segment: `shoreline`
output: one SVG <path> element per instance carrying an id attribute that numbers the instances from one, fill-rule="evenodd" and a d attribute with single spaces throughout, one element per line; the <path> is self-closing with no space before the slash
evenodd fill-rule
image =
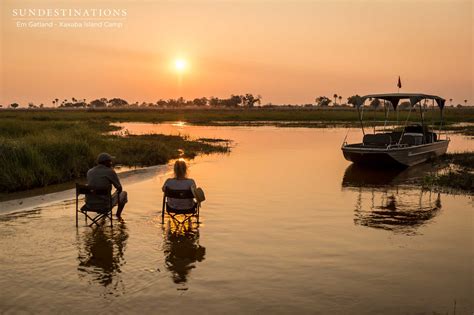
<path id="1" fill-rule="evenodd" d="M 70 200 L 74 200 L 75 196 L 75 188 L 67 188 L 45 194 L 38 192 L 44 188 L 36 188 L 38 189 L 29 190 L 13 193 L 12 194 L 16 196 L 11 199 L 0 199 L 0 216 L 20 212 L 33 210 L 54 204 Z M 143 168 L 135 169 L 117 173 L 123 185 L 127 185 L 150 178 L 158 174 L 166 174 L 171 170 L 169 162 L 168 164 L 157 165 Z M 74 184 L 74 182 L 59 184 L 56 186 L 63 186 L 66 184 Z"/>

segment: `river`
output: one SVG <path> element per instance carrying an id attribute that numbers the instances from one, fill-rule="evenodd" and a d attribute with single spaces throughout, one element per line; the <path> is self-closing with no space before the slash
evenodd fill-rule
<path id="1" fill-rule="evenodd" d="M 190 162 L 190 176 L 205 190 L 207 199 L 203 204 L 200 224 L 178 226 L 168 218 L 161 225 L 162 184 L 172 174 L 169 166 L 154 167 L 121 177 L 130 199 L 124 211 L 124 222 L 90 228 L 81 219 L 75 228 L 74 194 L 72 190 L 0 203 L 0 311 L 8 313 L 26 312 L 61 313 L 123 312 L 220 314 L 224 313 L 385 314 L 424 314 L 443 313 L 470 314 L 474 309 L 473 196 L 425 191 L 409 183 L 433 170 L 430 164 L 426 164 L 399 171 L 368 173 L 352 165 L 343 158 L 340 147 L 348 130 L 340 128 L 214 127 L 192 126 L 181 123 L 158 124 L 127 123 L 121 125 L 132 134 L 155 132 L 232 140 L 232 151 L 228 154 L 200 156 Z M 451 135 L 450 151 L 463 151 L 473 147 L 473 140 L 459 135 Z M 348 140 L 357 141 L 358 131 L 350 128 Z"/>

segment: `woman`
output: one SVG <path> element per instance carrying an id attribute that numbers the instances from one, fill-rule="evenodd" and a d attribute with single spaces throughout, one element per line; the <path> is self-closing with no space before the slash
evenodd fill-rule
<path id="1" fill-rule="evenodd" d="M 180 160 L 175 161 L 174 168 L 174 178 L 168 178 L 165 182 L 162 189 L 164 192 L 166 188 L 173 190 L 190 190 L 196 188 L 195 180 L 187 178 L 187 166 L 184 160 Z M 183 210 L 192 208 L 194 205 L 194 199 L 182 199 L 168 198 L 168 206 L 174 209 Z"/>

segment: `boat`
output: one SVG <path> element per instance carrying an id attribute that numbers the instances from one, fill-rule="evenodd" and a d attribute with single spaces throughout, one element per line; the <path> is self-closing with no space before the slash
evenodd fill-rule
<path id="1" fill-rule="evenodd" d="M 363 134 L 362 142 L 358 143 L 349 144 L 344 140 L 341 148 L 345 159 L 356 164 L 375 166 L 381 166 L 392 165 L 404 167 L 408 167 L 434 159 L 446 153 L 450 141 L 446 134 L 443 140 L 440 134 L 443 121 L 443 111 L 446 100 L 438 96 L 418 93 L 392 93 L 390 94 L 372 94 L 359 97 L 355 101 Z M 374 126 L 374 133 L 366 133 L 364 127 L 362 119 L 364 101 L 376 99 L 383 100 L 383 104 L 391 103 L 394 110 L 396 110 L 400 100 L 407 99 L 410 104 L 410 110 L 403 129 L 386 130 L 387 113 L 383 131 L 378 132 Z M 432 100 L 433 108 L 435 101 L 441 112 L 440 132 L 436 133 L 430 129 L 424 120 L 424 114 L 427 100 Z M 408 119 L 412 111 L 419 104 L 421 123 L 408 125 Z M 420 102 L 425 100 L 424 105 Z"/>

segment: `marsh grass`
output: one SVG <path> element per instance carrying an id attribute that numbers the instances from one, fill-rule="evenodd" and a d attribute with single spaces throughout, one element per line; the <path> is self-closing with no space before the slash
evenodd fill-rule
<path id="1" fill-rule="evenodd" d="M 358 122 L 357 111 L 353 108 L 321 108 L 317 107 L 303 108 L 299 107 L 263 108 L 235 108 L 167 109 L 145 108 L 132 108 L 83 109 L 69 110 L 48 109 L 26 110 L 0 110 L 0 119 L 8 118 L 41 121 L 53 121 L 57 120 L 66 121 L 85 121 L 128 122 L 132 121 L 143 122 L 184 121 L 196 124 L 206 124 L 218 122 L 227 122 L 231 123 L 242 122 L 274 121 L 279 122 L 307 122 L 311 121 L 332 122 Z M 444 119 L 447 124 L 462 122 L 474 122 L 474 108 L 447 108 L 444 112 Z M 368 123 L 373 120 L 384 120 L 385 115 L 383 110 L 374 111 L 369 108 L 365 108 L 363 117 Z M 425 115 L 426 122 L 430 123 L 439 121 L 439 110 L 433 111 L 429 110 Z M 399 121 L 404 121 L 410 112 L 404 110 L 399 112 Z M 410 117 L 415 120 L 419 120 L 419 112 L 412 112 Z M 395 112 L 390 112 L 389 120 L 396 120 Z"/>
<path id="2" fill-rule="evenodd" d="M 147 135 L 137 136 L 125 134 L 121 136 L 106 134 L 121 128 L 110 123 L 123 122 L 147 122 L 156 123 L 168 121 L 182 121 L 199 125 L 272 125 L 280 127 L 359 127 L 357 111 L 349 108 L 338 108 L 334 109 L 285 107 L 287 108 L 262 108 L 248 109 L 238 108 L 216 109 L 212 108 L 200 109 L 160 109 L 136 108 L 93 110 L 65 110 L 49 109 L 27 110 L 0 110 L 0 193 L 27 189 L 65 182 L 83 176 L 92 165 L 97 154 L 105 151 L 117 156 L 117 163 L 129 166 L 145 166 L 165 163 L 171 159 L 182 157 L 191 158 L 201 153 L 226 152 L 230 150 L 230 143 L 213 139 L 200 139 L 192 141 L 182 136 Z M 447 108 L 444 114 L 447 129 L 472 135 L 474 128 L 471 124 L 461 126 L 457 123 L 474 123 L 474 108 L 453 109 Z M 384 111 L 372 111 L 368 109 L 364 114 L 368 129 L 371 122 L 384 120 Z M 454 176 L 447 178 L 441 177 L 436 179 L 436 185 L 442 185 L 453 181 Z M 408 111 L 400 111 L 398 121 L 403 122 L 408 115 Z M 469 188 L 469 181 L 460 180 L 460 186 Z M 412 113 L 412 118 L 416 121 L 419 115 Z M 392 111 L 390 120 L 394 120 L 395 115 Z M 457 156 L 456 161 L 467 160 Z M 439 116 L 433 116 L 435 123 Z M 428 115 L 427 122 L 433 121 Z"/>
<path id="3" fill-rule="evenodd" d="M 201 141 L 192 141 L 179 136 L 152 135 L 119 137 L 105 132 L 118 129 L 101 120 L 68 121 L 43 119 L 17 119 L 11 118 L 1 119 L 0 128 L 0 192 L 9 192 L 23 190 L 71 181 L 85 175 L 88 169 L 94 165 L 97 154 L 101 152 L 108 152 L 117 157 L 116 163 L 128 166 L 146 166 L 162 164 L 179 157 L 192 158 L 198 154 L 207 154 L 215 152 L 228 152 L 230 147 Z"/>
<path id="4" fill-rule="evenodd" d="M 449 189 L 467 192 L 473 194 L 474 192 L 474 152 L 464 152 L 460 153 L 449 153 L 439 158 L 439 162 L 444 164 L 447 166 L 440 172 L 431 174 L 424 177 L 422 184 L 425 188 L 439 187 L 442 189 Z"/>

